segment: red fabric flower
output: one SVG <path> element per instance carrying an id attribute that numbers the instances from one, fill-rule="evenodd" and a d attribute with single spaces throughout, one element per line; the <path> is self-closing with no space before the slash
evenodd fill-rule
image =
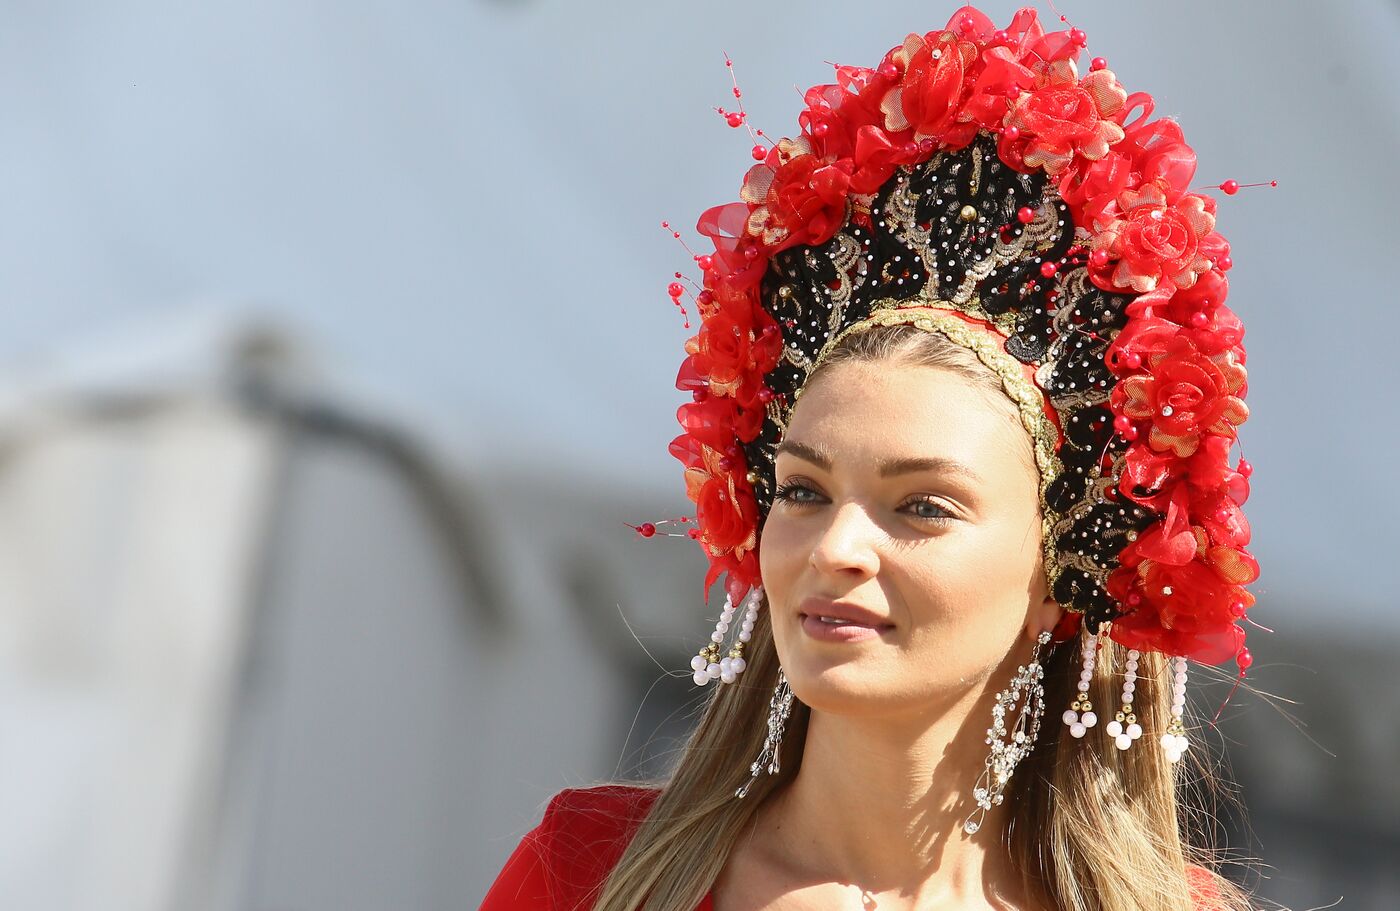
<path id="1" fill-rule="evenodd" d="M 971 41 L 959 41 L 951 31 L 942 31 L 927 38 L 911 33 L 893 58 L 896 65 L 904 68 L 904 77 L 901 83 L 888 91 L 882 102 L 885 130 L 894 133 L 912 129 L 914 141 L 930 138 L 960 147 L 969 143 L 976 132 L 976 124 L 958 122 L 967 69 L 978 56 L 978 49 Z"/>
<path id="2" fill-rule="evenodd" d="M 742 458 L 729 457 L 704 444 L 699 447 L 700 464 L 687 467 L 685 475 L 688 496 L 697 505 L 697 525 L 701 530 L 701 542 L 712 554 L 734 550 L 738 558 L 756 545 L 757 506 L 750 488 L 741 478 L 745 467 Z"/>
<path id="3" fill-rule="evenodd" d="M 774 366 L 781 354 L 782 338 L 776 323 L 757 303 L 756 288 L 737 291 L 730 289 L 717 296 L 698 333 L 686 342 L 685 349 L 691 356 L 686 362 L 686 371 L 708 379 L 707 383 L 691 382 L 688 376 L 678 377 L 678 387 L 685 389 L 705 388 L 713 395 L 734 397 L 749 405 L 762 384 L 762 375 Z"/>
<path id="4" fill-rule="evenodd" d="M 740 197 L 753 206 L 748 223 L 748 233 L 760 236 L 772 253 L 797 245 L 815 245 L 827 241 L 845 220 L 847 197 L 853 165 L 850 159 L 824 163 L 810 152 L 810 145 L 804 137 L 797 140 L 782 140 L 770 153 L 770 161 L 776 159 L 776 171 L 768 161 L 750 168 Z"/>
<path id="5" fill-rule="evenodd" d="M 814 86 L 803 95 L 806 108 L 799 116 L 799 122 L 814 153 L 823 160 L 831 161 L 855 157 L 857 136 L 865 127 L 884 123 L 881 102 L 888 90 L 899 82 L 900 73 L 850 66 L 836 66 L 836 84 Z M 897 137 L 901 144 L 907 137 Z"/>
<path id="6" fill-rule="evenodd" d="M 1138 292 L 1149 292 L 1165 281 L 1183 289 L 1192 286 L 1199 275 L 1210 270 L 1214 264 L 1210 255 L 1219 252 L 1219 241 L 1210 239 L 1215 223 L 1215 200 L 1195 194 L 1187 194 L 1173 204 L 1168 204 L 1165 186 L 1155 181 L 1135 190 L 1124 190 L 1117 201 L 1122 215 L 1105 225 L 1092 241 L 1092 250 L 1106 250 L 1118 262 L 1111 281 L 1119 288 L 1130 287 Z"/>
<path id="7" fill-rule="evenodd" d="M 1248 409 L 1241 397 L 1246 375 L 1244 368 L 1236 363 L 1230 350 L 1212 357 L 1204 354 L 1185 333 L 1173 335 L 1163 348 L 1150 352 L 1145 366 L 1148 372 L 1127 377 L 1114 388 L 1111 399 L 1114 410 L 1135 420 L 1152 421 L 1147 443 L 1159 452 L 1169 450 L 1182 458 L 1195 452 L 1204 434 L 1211 433 L 1233 436 L 1235 427 L 1248 417 Z"/>
<path id="8" fill-rule="evenodd" d="M 1073 60 L 1063 60 L 1049 66 L 1038 80 L 1036 88 L 1019 96 L 1006 117 L 1006 126 L 1016 127 L 1021 135 L 1015 140 L 1002 139 L 998 149 L 1007 163 L 1024 170 L 1042 169 L 1054 176 L 1068 166 L 1076 155 L 1092 161 L 1103 158 L 1109 151 L 1109 147 L 1123 138 L 1123 129 L 1113 118 L 1121 109 L 1127 96 L 1111 71 L 1105 67 L 1077 80 Z"/>
<path id="9" fill-rule="evenodd" d="M 1251 537 L 1251 530 L 1248 521 L 1240 507 L 1241 502 L 1236 500 L 1228 488 L 1223 487 L 1212 490 L 1196 491 L 1190 498 L 1190 513 L 1206 534 L 1212 547 L 1239 549 L 1248 545 Z"/>
<path id="10" fill-rule="evenodd" d="M 1243 643 L 1243 632 L 1234 624 L 1255 601 L 1243 585 L 1258 579 L 1257 563 L 1244 549 L 1211 545 L 1204 528 L 1192 530 L 1197 544 L 1194 558 L 1179 565 L 1160 562 L 1146 557 L 1138 543 L 1126 547 L 1120 558 L 1121 566 L 1108 578 L 1108 593 L 1129 607 L 1129 612 L 1113 622 L 1111 637 L 1128 647 L 1159 650 L 1169 654 L 1184 655 L 1206 663 L 1218 663 L 1236 655 Z"/>
<path id="11" fill-rule="evenodd" d="M 1207 434 L 1190 458 L 1182 459 L 1173 452 L 1159 452 L 1140 442 L 1132 443 L 1125 453 L 1119 490 L 1131 500 L 1159 512 L 1166 511 L 1179 485 L 1190 484 L 1192 501 L 1190 511 L 1193 516 L 1213 514 L 1216 507 L 1204 503 L 1209 496 L 1224 496 L 1237 506 L 1247 502 L 1250 490 L 1248 478 L 1229 466 L 1229 451 L 1233 444 L 1231 437 Z M 1245 540 L 1234 542 L 1242 545 L 1248 543 L 1246 525 Z"/>
<path id="12" fill-rule="evenodd" d="M 716 395 L 732 395 L 737 391 L 745 371 L 752 368 L 751 349 L 751 329 L 741 324 L 731 312 L 720 311 L 704 322 L 699 332 L 685 345 L 685 350 L 693 356 L 696 367 L 708 376 L 710 391 Z"/>
<path id="13" fill-rule="evenodd" d="M 677 409 L 677 419 L 686 432 L 673 440 L 669 450 L 688 467 L 703 465 L 702 447 L 708 447 L 736 458 L 741 451 L 734 434 L 734 414 L 735 404 L 733 399 L 715 396 L 709 396 L 700 401 L 685 403 Z"/>
<path id="14" fill-rule="evenodd" d="M 1196 157 L 1193 149 L 1186 143 L 1179 124 L 1169 119 L 1147 121 L 1154 105 L 1152 99 L 1143 92 L 1129 96 L 1119 114 L 1119 122 L 1124 124 L 1124 139 L 1115 146 L 1115 152 L 1131 161 L 1137 184 L 1155 184 L 1163 188 L 1167 202 L 1174 203 L 1187 192 L 1196 170 Z M 1126 117 L 1131 110 L 1140 105 L 1145 107 L 1144 113 L 1131 124 L 1126 124 Z"/>
<path id="15" fill-rule="evenodd" d="M 708 603 L 709 588 L 721 574 L 726 574 L 726 590 L 733 602 L 737 605 L 749 590 L 761 583 L 757 548 L 745 552 L 741 558 L 733 551 L 711 556 L 711 564 L 705 579 L 705 602 Z"/>
<path id="16" fill-rule="evenodd" d="M 1108 582 L 1109 593 L 1121 602 L 1130 603 L 1131 596 L 1136 596 L 1138 604 L 1112 623 L 1110 637 L 1127 647 L 1186 656 L 1204 663 L 1217 664 L 1235 656 L 1243 645 L 1244 633 L 1235 622 L 1253 602 L 1253 597 L 1242 587 L 1226 582 L 1206 563 L 1196 559 L 1178 567 L 1142 560 L 1122 567 L 1111 575 Z"/>

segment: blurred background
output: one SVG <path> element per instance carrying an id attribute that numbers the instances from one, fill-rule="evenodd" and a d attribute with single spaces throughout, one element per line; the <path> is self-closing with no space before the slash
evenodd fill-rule
<path id="1" fill-rule="evenodd" d="M 711 110 L 733 101 L 722 52 L 732 55 L 752 123 L 776 137 L 794 132 L 802 87 L 830 80 L 828 61 L 872 65 L 907 33 L 942 27 L 956 3 L 565 3 L 561 1 L 124 3 L 0 2 L 0 676 L 0 904 L 9 911 L 472 908 L 557 789 L 660 771 L 700 705 L 687 662 L 709 631 L 700 549 L 684 538 L 639 539 L 624 523 L 692 513 L 670 443 L 685 329 L 664 288 L 689 259 L 658 223 L 690 227 L 704 207 L 736 199 L 751 142 Z M 1299 907 L 1400 908 L 1400 709 L 1393 673 L 1400 636 L 1394 545 L 1397 364 L 1390 332 L 1400 147 L 1400 5 L 1374 0 L 1312 6 L 1266 2 L 1092 3 L 1060 6 L 1125 83 L 1180 120 L 1201 161 L 1198 183 L 1279 181 L 1221 201 L 1220 226 L 1233 245 L 1232 306 L 1248 325 L 1251 409 L 1242 451 L 1257 467 L 1249 510 L 1262 573 L 1252 616 L 1278 633 L 1251 630 L 1255 685 L 1281 698 L 1236 694 L 1217 731 L 1250 815 L 1225 819 L 1235 853 L 1263 859 L 1260 894 Z M 982 5 L 1001 24 L 1016 4 Z M 1199 694 L 1206 719 L 1225 693 Z"/>

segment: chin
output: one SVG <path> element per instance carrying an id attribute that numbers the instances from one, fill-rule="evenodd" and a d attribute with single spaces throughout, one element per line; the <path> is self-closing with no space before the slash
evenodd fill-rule
<path id="1" fill-rule="evenodd" d="M 808 648 L 801 651 L 783 664 L 789 684 L 797 698 L 812 709 L 837 714 L 867 712 L 873 707 L 887 703 L 891 696 L 881 684 L 883 675 L 870 655 L 861 656 L 851 655 L 838 660 Z"/>

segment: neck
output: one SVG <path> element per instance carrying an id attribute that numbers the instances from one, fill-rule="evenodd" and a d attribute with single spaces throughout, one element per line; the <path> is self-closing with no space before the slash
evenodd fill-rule
<path id="1" fill-rule="evenodd" d="M 760 817 L 767 841 L 779 850 L 795 871 L 852 884 L 876 894 L 891 891 L 940 903 L 987 900 L 1020 893 L 1019 882 L 1002 839 L 1006 821 L 1006 807 L 989 810 L 976 836 L 966 835 L 962 826 L 975 807 L 970 794 L 986 758 L 985 732 L 990 719 L 991 692 L 978 689 L 956 704 L 924 716 L 853 716 L 811 711 L 799 773 L 788 787 L 773 796 L 771 809 Z"/>

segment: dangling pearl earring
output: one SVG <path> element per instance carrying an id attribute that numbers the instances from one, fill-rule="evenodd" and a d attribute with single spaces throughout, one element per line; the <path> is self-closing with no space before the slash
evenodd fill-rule
<path id="1" fill-rule="evenodd" d="M 1082 649 L 1082 666 L 1077 695 L 1070 709 L 1066 710 L 1062 717 L 1063 722 L 1070 728 L 1071 735 L 1076 738 L 1082 738 L 1088 729 L 1095 726 L 1098 719 L 1093 709 L 1089 694 L 1095 666 L 1097 653 L 1105 625 L 1101 624 L 1098 632 L 1085 640 Z"/>
<path id="2" fill-rule="evenodd" d="M 1162 735 L 1161 743 L 1170 762 L 1177 763 L 1188 746 L 1183 720 L 1187 674 L 1185 657 L 1178 656 L 1171 659 L 1173 695 L 1171 718 L 1167 732 Z"/>
<path id="3" fill-rule="evenodd" d="M 720 650 L 730 629 L 736 609 L 731 596 L 726 594 L 725 604 L 710 640 L 692 660 L 690 665 L 696 685 L 704 686 L 715 678 L 724 683 L 733 683 L 747 666 L 743 654 L 745 645 L 751 639 L 763 593 L 763 586 L 755 586 L 745 599 L 745 613 L 736 638 L 726 657 L 720 658 Z"/>
<path id="4" fill-rule="evenodd" d="M 1122 693 L 1122 704 L 1113 721 L 1108 722 L 1105 728 L 1106 733 L 1114 739 L 1115 746 L 1120 750 L 1127 750 L 1142 734 L 1142 729 L 1133 710 L 1133 703 L 1140 652 L 1135 649 L 1129 649 L 1124 670 L 1124 681 Z"/>

